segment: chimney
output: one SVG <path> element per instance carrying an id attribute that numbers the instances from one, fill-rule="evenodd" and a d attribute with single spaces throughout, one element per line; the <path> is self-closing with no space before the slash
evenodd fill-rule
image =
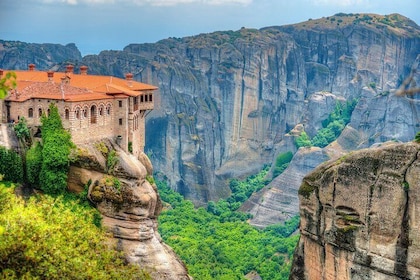
<path id="1" fill-rule="evenodd" d="M 50 82 L 54 82 L 53 81 L 54 72 L 52 71 L 48 71 L 47 73 L 48 77 L 48 81 Z"/>
<path id="2" fill-rule="evenodd" d="M 127 73 L 125 76 L 125 77 L 127 81 L 127 85 L 130 87 L 132 87 L 133 74 L 131 73 Z"/>
<path id="3" fill-rule="evenodd" d="M 80 74 L 83 75 L 87 75 L 87 73 L 88 67 L 84 65 L 82 66 L 80 66 Z"/>
<path id="4" fill-rule="evenodd" d="M 66 73 L 71 74 L 73 73 L 74 67 L 73 65 L 69 64 L 66 66 Z"/>
<path id="5" fill-rule="evenodd" d="M 29 64 L 28 67 L 29 71 L 34 71 L 35 69 L 35 64 L 31 64 L 33 63 Z"/>

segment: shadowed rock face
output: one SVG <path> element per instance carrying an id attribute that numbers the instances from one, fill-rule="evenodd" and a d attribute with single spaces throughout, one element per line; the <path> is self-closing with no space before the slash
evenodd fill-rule
<path id="1" fill-rule="evenodd" d="M 79 157 L 77 162 L 70 168 L 68 184 L 70 189 L 78 191 L 85 185 L 89 185 L 88 197 L 92 201 L 103 216 L 102 224 L 112 235 L 118 249 L 124 251 L 127 261 L 139 265 L 150 273 L 154 279 L 190 279 L 186 267 L 169 246 L 163 243 L 158 232 L 157 218 L 162 209 L 162 204 L 155 185 L 146 180 L 146 176 L 151 175 L 152 166 L 146 155 L 141 155 L 141 162 L 131 155 L 127 154 L 111 141 L 103 140 L 101 144 L 97 143 L 90 145 L 79 146 Z M 119 161 L 113 166 L 106 166 L 107 159 L 110 150 L 116 150 Z"/>
<path id="2" fill-rule="evenodd" d="M 305 177 L 299 191 L 301 224 L 300 229 L 301 237 L 295 253 L 291 279 L 406 279 L 420 279 L 420 222 L 418 218 L 420 214 L 420 144 L 413 143 L 401 144 L 390 143 L 379 147 L 357 151 L 335 161 L 331 161 L 321 165 Z"/>

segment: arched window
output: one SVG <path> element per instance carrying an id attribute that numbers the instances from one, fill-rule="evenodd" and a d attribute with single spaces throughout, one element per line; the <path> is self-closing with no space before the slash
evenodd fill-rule
<path id="1" fill-rule="evenodd" d="M 110 115 L 111 113 L 111 105 L 107 105 L 106 111 L 107 115 Z"/>
<path id="2" fill-rule="evenodd" d="M 96 123 L 96 105 L 92 105 L 90 109 L 90 117 L 91 123 Z"/>
<path id="3" fill-rule="evenodd" d="M 65 119 L 68 120 L 69 120 L 69 109 L 66 108 L 65 111 Z"/>
<path id="4" fill-rule="evenodd" d="M 80 119 L 80 110 L 81 109 L 77 108 L 76 107 L 75 114 L 76 119 Z"/>
<path id="5" fill-rule="evenodd" d="M 98 108 L 98 112 L 99 116 L 103 116 L 103 106 L 102 105 Z"/>
<path id="6" fill-rule="evenodd" d="M 88 112 L 87 107 L 84 107 L 83 111 L 82 115 L 83 113 L 83 118 L 87 118 L 87 116 Z"/>
<path id="7" fill-rule="evenodd" d="M 28 111 L 28 116 L 29 118 L 33 118 L 33 108 L 29 108 Z"/>
<path id="8" fill-rule="evenodd" d="M 41 117 L 42 115 L 42 108 L 39 108 L 38 111 L 38 117 Z"/>

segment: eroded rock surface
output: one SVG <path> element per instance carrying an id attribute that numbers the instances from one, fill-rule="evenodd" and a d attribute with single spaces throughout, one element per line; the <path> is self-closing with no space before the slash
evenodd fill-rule
<path id="1" fill-rule="evenodd" d="M 93 144 L 79 147 L 78 159 L 70 169 L 68 187 L 75 191 L 81 191 L 85 185 L 89 187 L 88 196 L 103 216 L 102 222 L 104 227 L 111 232 L 118 249 L 123 250 L 128 261 L 139 265 L 150 273 L 154 279 L 191 279 L 185 266 L 172 249 L 163 242 L 158 232 L 157 218 L 162 209 L 162 204 L 155 184 L 148 181 L 152 171 L 152 166 L 146 156 L 142 155 L 141 162 L 131 155 L 127 154 L 111 141 L 104 140 Z M 108 160 L 110 156 L 119 159 L 114 161 Z"/>
<path id="2" fill-rule="evenodd" d="M 301 236 L 295 255 L 290 279 L 365 279 L 420 279 L 420 144 L 414 143 L 400 144 L 390 143 L 379 147 L 362 150 L 352 153 L 340 159 L 323 164 L 305 177 L 299 191 L 301 224 L 300 229 Z"/>

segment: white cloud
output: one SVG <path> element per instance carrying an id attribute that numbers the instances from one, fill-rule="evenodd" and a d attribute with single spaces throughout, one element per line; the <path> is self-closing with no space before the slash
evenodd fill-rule
<path id="1" fill-rule="evenodd" d="M 354 6 L 364 4 L 366 5 L 369 4 L 369 0 L 311 0 L 312 3 L 316 5 L 333 6 L 342 6 L 340 7 Z"/>
<path id="2" fill-rule="evenodd" d="M 229 5 L 227 4 L 247 5 L 251 4 L 253 0 L 40 0 L 41 2 L 46 3 L 62 3 L 70 5 L 85 4 L 103 4 L 116 3 L 114 4 L 120 3 L 140 5 L 161 6 L 174 6 L 182 4 L 187 4 L 200 3 L 208 5 Z"/>

